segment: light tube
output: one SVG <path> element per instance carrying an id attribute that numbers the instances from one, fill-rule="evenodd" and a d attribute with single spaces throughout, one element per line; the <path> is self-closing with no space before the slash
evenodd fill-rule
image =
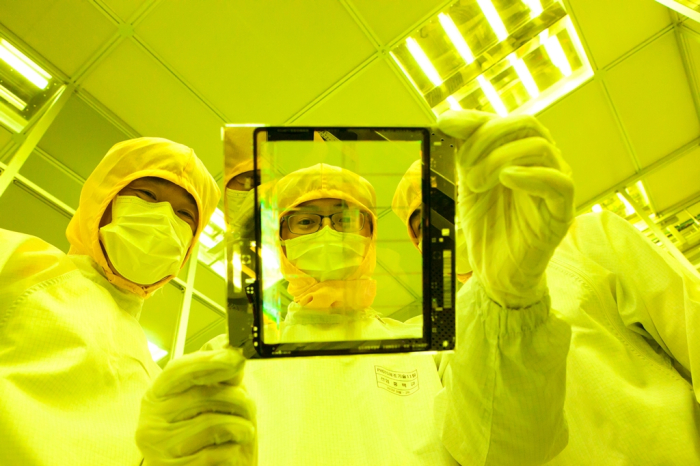
<path id="1" fill-rule="evenodd" d="M 236 251 L 233 254 L 232 262 L 233 266 L 233 274 L 232 278 L 233 278 L 234 289 L 239 291 L 242 287 L 241 278 L 242 266 L 241 257 L 240 253 Z"/>
<path id="2" fill-rule="evenodd" d="M 206 247 L 207 249 L 211 249 L 216 244 L 214 240 L 208 235 L 205 233 L 201 234 L 200 233 L 199 239 L 200 243 Z"/>
<path id="3" fill-rule="evenodd" d="M 490 0 L 477 0 L 477 2 L 494 32 L 495 32 L 497 37 L 499 41 L 502 41 L 508 37 L 508 33 L 497 11 Z"/>
<path id="4" fill-rule="evenodd" d="M 592 211 L 595 213 L 599 213 L 603 211 L 603 209 L 601 205 L 599 204 L 595 204 L 594 206 L 593 204 Z"/>
<path id="5" fill-rule="evenodd" d="M 0 58 L 40 89 L 46 89 L 51 76 L 35 64 L 28 58 L 8 42 L 2 38 L 0 41 Z"/>
<path id="6" fill-rule="evenodd" d="M 390 56 L 392 57 L 394 61 L 408 79 L 414 88 L 421 94 L 423 94 L 422 93 L 417 85 L 406 70 L 401 63 L 392 52 L 390 52 Z"/>
<path id="7" fill-rule="evenodd" d="M 452 43 L 466 63 L 468 65 L 474 61 L 474 57 L 468 45 L 453 21 L 450 16 L 442 13 L 441 12 L 438 16 L 439 21 Z"/>
<path id="8" fill-rule="evenodd" d="M 6 101 L 21 111 L 25 109 L 27 104 L 18 97 L 13 93 L 4 87 L 5 86 L 0 85 L 0 97 L 4 98 Z"/>
<path id="9" fill-rule="evenodd" d="M 539 16 L 543 11 L 540 0 L 523 0 L 523 2 L 527 5 L 530 10 L 530 15 L 531 19 L 533 19 Z"/>
<path id="10" fill-rule="evenodd" d="M 646 191 L 643 184 L 641 180 L 640 180 L 636 182 L 636 185 L 642 196 L 647 206 L 650 204 Z"/>
<path id="11" fill-rule="evenodd" d="M 450 96 L 446 99 L 449 104 L 451 110 L 461 110 L 463 109 L 459 103 L 453 96 Z"/>
<path id="12" fill-rule="evenodd" d="M 513 52 L 508 56 L 508 60 L 515 70 L 520 80 L 526 89 L 531 98 L 536 98 L 539 96 L 540 92 L 529 70 L 523 61 L 523 60 L 517 58 Z"/>
<path id="13" fill-rule="evenodd" d="M 488 100 L 496 111 L 498 115 L 503 117 L 508 115 L 508 112 L 500 98 L 497 92 L 491 83 L 481 75 L 476 78 L 477 79 Z"/>
<path id="14" fill-rule="evenodd" d="M 210 265 L 211 269 L 225 280 L 227 279 L 226 274 L 226 266 L 224 260 L 219 260 L 221 261 L 217 261 Z"/>
<path id="15" fill-rule="evenodd" d="M 407 48 L 419 65 L 422 70 L 433 84 L 436 86 L 441 85 L 443 81 L 439 74 L 430 61 L 427 56 L 416 41 L 410 37 L 406 39 Z"/>
<path id="16" fill-rule="evenodd" d="M 625 206 L 625 212 L 628 216 L 632 215 L 636 212 L 634 208 L 624 196 L 619 192 L 617 192 L 617 197 L 622 201 Z"/>
<path id="17" fill-rule="evenodd" d="M 157 362 L 164 358 L 169 352 L 159 347 L 150 341 L 147 341 L 148 348 L 154 362 Z"/>
<path id="18" fill-rule="evenodd" d="M 226 231 L 226 226 L 223 213 L 220 209 L 216 208 L 210 220 L 212 222 L 217 226 L 223 231 Z"/>
<path id="19" fill-rule="evenodd" d="M 572 73 L 571 67 L 558 39 L 556 36 L 549 36 L 549 30 L 547 29 L 540 33 L 540 41 L 544 46 L 553 64 L 561 71 L 564 76 L 569 77 Z"/>

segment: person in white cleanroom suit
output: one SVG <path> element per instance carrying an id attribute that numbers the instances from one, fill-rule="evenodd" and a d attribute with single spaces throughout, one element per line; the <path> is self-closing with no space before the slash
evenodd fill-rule
<path id="1" fill-rule="evenodd" d="M 578 216 L 546 268 L 546 282 L 553 309 L 571 328 L 572 336 L 568 355 L 565 412 L 569 430 L 569 443 L 549 465 L 700 465 L 700 390 L 697 383 L 700 367 L 700 285 L 692 272 L 653 245 L 626 221 L 609 212 Z M 488 268 L 495 267 L 509 273 L 506 259 L 527 235 L 533 245 L 542 240 L 537 212 L 524 210 L 520 218 L 509 218 L 506 202 L 519 203 L 517 191 L 504 192 L 493 198 L 494 190 L 513 185 L 499 173 L 501 165 L 557 165 L 557 160 L 546 147 L 536 148 L 541 142 L 526 136 L 536 136 L 540 129 L 534 126 L 526 133 L 512 133 L 510 126 L 521 117 L 495 119 L 488 114 L 454 114 L 442 120 L 442 127 L 448 134 L 460 138 L 470 137 L 474 144 L 464 149 L 459 167 L 459 209 L 476 279 L 483 284 L 490 299 L 504 302 L 510 289 L 506 284 L 490 279 Z M 420 181 L 420 165 L 407 172 L 397 193 L 411 209 L 400 213 L 416 245 L 421 240 L 420 229 L 410 218 L 420 204 L 420 197 L 411 187 Z M 566 354 L 566 348 L 553 341 L 546 349 L 553 364 Z M 546 176 L 542 168 L 519 168 L 523 182 L 527 179 L 526 170 Z M 491 229 L 481 229 L 483 215 L 492 217 Z M 523 273 L 530 272 L 525 260 L 519 267 Z M 484 247 L 482 236 L 492 239 Z M 550 391 L 542 396 L 550 397 L 558 395 Z M 504 187 L 493 188 L 500 179 Z"/>
<path id="2" fill-rule="evenodd" d="M 436 363 L 434 355 L 419 353 L 248 361 L 244 376 L 240 354 L 220 347 L 227 343 L 225 334 L 206 345 L 202 352 L 186 355 L 164 370 L 144 398 L 136 437 L 148 464 L 201 464 L 213 458 L 251 465 L 236 452 L 247 446 L 255 421 L 248 398 L 225 394 L 232 387 L 242 388 L 242 379 L 256 406 L 260 465 L 283 465 L 371 464 L 376 465 L 537 465 L 552 460 L 567 444 L 568 434 L 564 414 L 566 356 L 570 339 L 569 326 L 551 312 L 543 272 L 573 218 L 573 185 L 564 164 L 545 131 L 534 119 L 505 119 L 505 134 L 480 136 L 478 113 L 467 112 L 441 120 L 439 127 L 466 141 L 458 163 L 461 167 L 488 166 L 483 178 L 491 186 L 481 191 L 496 211 L 464 220 L 465 209 L 459 210 L 462 223 L 483 234 L 469 235 L 469 244 L 482 253 L 474 255 L 476 279 L 469 279 L 458 296 L 458 344 L 453 356 Z M 193 379 L 202 387 L 164 398 L 159 387 Z M 530 222 L 531 229 L 502 230 L 505 215 L 509 224 Z M 509 256 L 500 253 L 505 240 L 513 243 Z M 198 452 L 182 451 L 181 444 L 202 446 Z M 171 422 L 187 411 L 190 424 Z M 484 267 L 476 258 L 492 257 L 491 267 Z M 469 147 L 486 157 L 470 158 Z M 497 302 L 486 291 L 499 290 Z M 220 414 L 224 411 L 244 413 L 240 416 Z M 516 266 L 527 261 L 524 271 Z M 503 146 L 492 153 L 490 147 Z"/>
<path id="3" fill-rule="evenodd" d="M 184 264 L 218 202 L 219 192 L 215 182 L 191 148 L 160 138 L 139 138 L 118 143 L 109 151 L 83 185 L 78 208 L 66 231 L 71 248 L 67 255 L 38 238 L 0 228 L 0 464 L 10 466 L 85 465 L 138 465 L 143 459 L 133 439 L 141 398 L 160 368 L 153 362 L 138 318 L 145 300 L 174 277 Z"/>

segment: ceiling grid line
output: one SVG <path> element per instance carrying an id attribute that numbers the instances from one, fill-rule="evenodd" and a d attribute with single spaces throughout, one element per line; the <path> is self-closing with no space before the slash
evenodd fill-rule
<path id="1" fill-rule="evenodd" d="M 384 58 L 396 76 L 398 76 L 400 80 L 408 91 L 413 100 L 418 104 L 425 115 L 428 116 L 430 121 L 435 122 L 437 121 L 437 117 L 427 101 L 423 98 L 410 81 L 405 73 L 401 70 L 396 62 L 388 56 Z"/>
<path id="2" fill-rule="evenodd" d="M 179 81 L 189 92 L 215 115 L 222 123 L 222 125 L 230 122 L 229 118 L 224 113 L 218 109 L 207 99 L 198 92 L 194 87 L 159 55 L 151 47 L 146 44 L 144 40 L 138 37 L 135 33 L 131 38 L 139 47 L 146 52 L 163 67 L 169 73 Z"/>
<path id="3" fill-rule="evenodd" d="M 101 13 L 117 26 L 121 25 L 124 21 L 106 4 L 105 4 L 103 0 L 88 0 L 90 4 L 91 4 Z"/>
<path id="4" fill-rule="evenodd" d="M 696 76 L 693 58 L 689 52 L 686 31 L 690 30 L 683 26 L 682 23 L 676 22 L 675 34 L 678 47 L 680 51 L 682 64 L 688 81 L 690 85 L 690 90 L 697 116 L 700 122 L 700 97 L 698 76 Z"/>
<path id="5" fill-rule="evenodd" d="M 137 26 L 149 13 L 151 13 L 160 2 L 160 0 L 148 0 L 141 5 L 132 15 L 127 22 L 133 27 Z"/>
<path id="6" fill-rule="evenodd" d="M 382 47 L 381 41 L 371 27 L 353 4 L 351 0 L 339 0 L 343 6 L 373 45 L 379 51 Z"/>
<path id="7" fill-rule="evenodd" d="M 36 63 L 40 63 L 43 68 L 53 76 L 66 84 L 69 80 L 69 76 L 57 67 L 49 60 L 45 57 L 37 52 L 34 48 L 30 46 L 23 40 L 3 24 L 0 21 L 0 34 L 8 38 L 13 44 L 17 48 L 26 56 Z"/>
<path id="8" fill-rule="evenodd" d="M 78 87 L 75 95 L 79 97 L 84 102 L 106 120 L 130 138 L 137 138 L 142 136 L 142 135 L 103 104 L 86 90 Z"/>
<path id="9" fill-rule="evenodd" d="M 118 47 L 124 39 L 124 36 L 119 32 L 117 32 L 105 43 L 100 47 L 80 66 L 68 81 L 79 86 L 92 71 L 100 64 L 102 60 L 109 56 L 112 51 Z"/>
<path id="10" fill-rule="evenodd" d="M 570 0 L 560 0 L 564 6 L 565 9 L 579 37 L 579 39 L 583 47 L 591 67 L 595 73 L 599 68 L 596 62 L 596 60 L 591 50 L 589 45 L 585 34 L 583 34 L 583 31 L 578 22 L 578 18 L 575 12 Z"/>
<path id="11" fill-rule="evenodd" d="M 291 124 L 313 108 L 319 103 L 332 94 L 336 90 L 341 87 L 346 83 L 352 81 L 357 76 L 380 56 L 380 52 L 375 52 L 364 61 L 328 88 L 316 98 L 288 119 L 282 124 L 287 125 Z"/>
<path id="12" fill-rule="evenodd" d="M 670 24 L 623 54 L 604 67 L 601 71 L 607 72 L 636 54 L 641 51 L 667 34 L 673 31 L 674 27 L 673 24 Z"/>
<path id="13" fill-rule="evenodd" d="M 604 75 L 599 78 L 600 84 L 605 96 L 605 99 L 612 113 L 617 126 L 621 134 L 624 145 L 628 151 L 634 165 L 635 171 L 641 170 L 641 164 L 629 136 L 618 110 L 613 100 L 609 90 L 605 82 L 605 78 Z"/>
<path id="14" fill-rule="evenodd" d="M 577 211 L 579 214 L 590 209 L 594 205 L 600 202 L 613 194 L 617 191 L 625 188 L 655 173 L 691 152 L 693 150 L 700 147 L 700 137 L 697 137 L 674 151 L 640 170 L 640 171 L 627 178 L 577 206 Z"/>

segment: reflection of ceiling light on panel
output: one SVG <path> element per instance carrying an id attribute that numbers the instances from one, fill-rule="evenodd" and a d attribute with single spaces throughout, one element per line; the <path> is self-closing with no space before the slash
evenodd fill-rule
<path id="1" fill-rule="evenodd" d="M 682 15 L 686 16 L 700 23 L 700 1 L 686 0 L 657 0 L 657 2 L 665 6 L 674 10 Z"/>
<path id="2" fill-rule="evenodd" d="M 449 109 L 474 109 L 506 115 L 510 113 L 537 113 L 576 88 L 593 76 L 593 72 L 577 34 L 564 7 L 558 0 L 458 0 L 428 21 L 393 48 L 391 56 L 404 74 L 437 115 Z"/>
<path id="3" fill-rule="evenodd" d="M 5 39 L 0 38 L 0 123 L 14 132 L 21 132 L 30 120 L 56 93 L 63 85 L 55 79 Z"/>

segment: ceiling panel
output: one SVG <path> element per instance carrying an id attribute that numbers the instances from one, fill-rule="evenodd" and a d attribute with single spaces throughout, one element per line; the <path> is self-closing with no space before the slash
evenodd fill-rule
<path id="1" fill-rule="evenodd" d="M 181 307 L 184 294 L 182 290 L 172 284 L 168 284 L 153 294 L 149 299 L 145 300 L 139 322 L 144 329 L 147 339 L 169 353 L 171 352 L 177 327 L 177 321 Z M 169 359 L 169 354 L 164 361 L 161 361 L 161 365 Z"/>
<path id="2" fill-rule="evenodd" d="M 700 192 L 700 148 L 696 148 L 688 154 L 649 176 L 644 181 L 649 195 L 654 201 L 657 210 L 661 211 Z"/>
<path id="3" fill-rule="evenodd" d="M 82 181 L 76 179 L 60 169 L 48 159 L 34 151 L 20 169 L 20 174 L 26 177 L 30 181 L 34 183 L 74 209 L 77 209 L 82 187 Z"/>
<path id="4" fill-rule="evenodd" d="M 603 90 L 598 81 L 591 81 L 540 114 L 538 118 L 548 128 L 566 160 L 572 168 L 576 189 L 576 206 L 606 190 L 635 172 L 631 156 L 626 148 Z"/>
<path id="5" fill-rule="evenodd" d="M 579 32 L 593 54 L 594 69 L 603 68 L 671 23 L 667 8 L 651 0 L 569 0 L 566 2 L 580 28 Z"/>
<path id="6" fill-rule="evenodd" d="M 137 26 L 136 33 L 169 65 L 229 119 L 228 123 L 282 123 L 370 56 L 375 50 L 340 2 L 267 2 L 162 2 Z"/>
<path id="7" fill-rule="evenodd" d="M 339 87 L 296 120 L 294 124 L 307 125 L 367 125 L 426 126 L 433 123 L 409 89 L 392 69 L 388 59 L 379 59 L 374 61 L 356 75 Z"/>
<path id="8" fill-rule="evenodd" d="M 39 142 L 39 147 L 83 178 L 87 178 L 110 148 L 115 144 L 129 138 L 86 103 L 78 95 L 72 95 Z"/>
<path id="9" fill-rule="evenodd" d="M 91 94 L 142 135 L 163 137 L 192 147 L 214 176 L 222 171 L 223 161 L 221 134 L 222 121 L 193 95 L 186 87 L 164 68 L 150 55 L 131 40 L 126 40 L 101 62 L 99 66 L 85 79 L 84 86 Z"/>
<path id="10" fill-rule="evenodd" d="M 126 21 L 131 19 L 132 15 L 137 11 L 139 7 L 146 3 L 146 0 L 103 0 L 105 4 L 117 14 L 122 20 Z"/>
<path id="11" fill-rule="evenodd" d="M 66 237 L 65 232 L 70 219 L 62 212 L 51 206 L 26 189 L 14 184 L 10 184 L 5 192 L 0 198 L 0 228 L 14 231 L 38 237 L 66 253 L 70 247 Z"/>
<path id="12" fill-rule="evenodd" d="M 401 34 L 405 32 L 433 10 L 441 5 L 448 5 L 444 0 L 404 0 L 400 1 L 354 0 L 347 0 L 362 17 L 377 36 L 382 44 L 388 44 L 397 38 Z"/>
<path id="13" fill-rule="evenodd" d="M 679 148 L 700 134 L 700 125 L 673 31 L 670 31 L 607 72 L 605 82 L 642 168 Z"/>
<path id="14" fill-rule="evenodd" d="M 116 26 L 90 2 L 86 0 L 63 1 L 59 0 L 0 0 L 1 23 L 54 65 L 70 76 L 101 46 L 117 31 Z"/>

